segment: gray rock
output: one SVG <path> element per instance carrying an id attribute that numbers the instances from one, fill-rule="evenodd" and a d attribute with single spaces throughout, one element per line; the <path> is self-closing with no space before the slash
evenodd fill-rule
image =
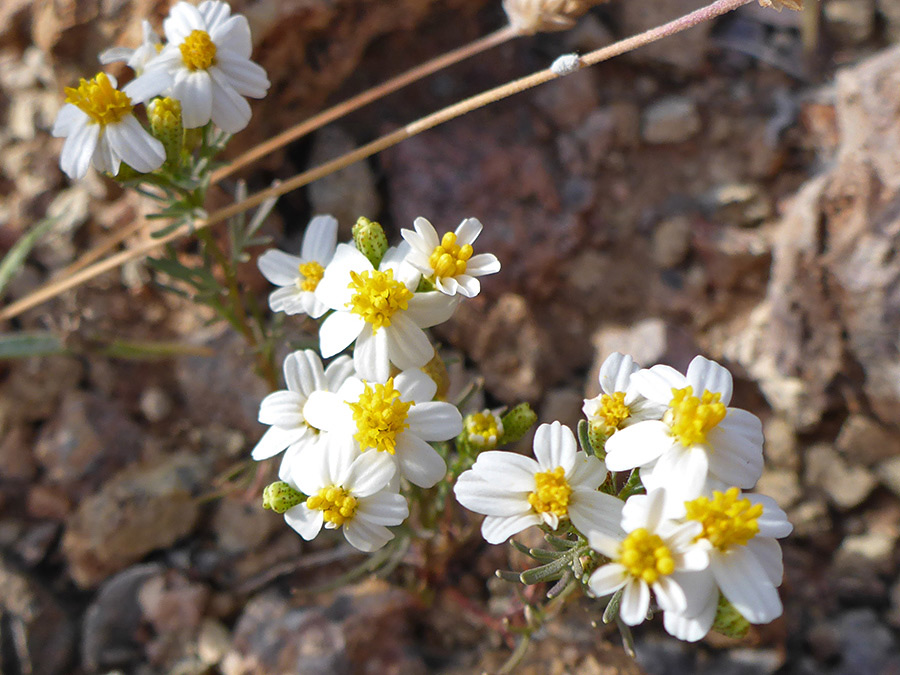
<path id="1" fill-rule="evenodd" d="M 781 417 L 772 417 L 764 421 L 764 453 L 767 463 L 779 468 L 788 469 L 796 471 L 800 466 L 800 455 L 797 450 L 797 440 L 795 432 L 791 424 Z"/>
<path id="2" fill-rule="evenodd" d="M 678 143 L 686 141 L 693 137 L 701 129 L 702 123 L 695 103 L 691 98 L 673 96 L 659 101 L 646 108 L 642 116 L 642 137 L 645 142 L 652 144 L 663 144 Z"/>
<path id="3" fill-rule="evenodd" d="M 684 262 L 690 252 L 693 228 L 691 219 L 683 215 L 673 217 L 662 221 L 654 228 L 652 243 L 652 251 L 654 260 L 663 268 L 673 268 Z"/>
<path id="4" fill-rule="evenodd" d="M 850 464 L 861 464 L 868 467 L 874 466 L 883 460 L 900 456 L 900 433 L 888 428 L 869 417 L 856 414 L 847 418 L 842 427 L 835 441 L 835 447 Z"/>
<path id="5" fill-rule="evenodd" d="M 884 461 L 877 466 L 877 474 L 881 482 L 896 495 L 900 497 L 900 457 L 895 457 Z"/>
<path id="6" fill-rule="evenodd" d="M 810 448 L 806 454 L 806 469 L 803 481 L 809 486 L 817 487 L 824 491 L 833 503 L 842 508 L 849 509 L 857 506 L 863 502 L 877 485 L 877 480 L 872 472 L 860 466 L 848 466 L 841 457 L 829 444 L 819 444 Z"/>
<path id="7" fill-rule="evenodd" d="M 889 574 L 893 569 L 893 554 L 898 537 L 896 532 L 872 531 L 857 535 L 849 535 L 845 537 L 834 557 L 834 566 L 843 573 L 852 574 L 859 576 L 882 574 Z"/>
<path id="8" fill-rule="evenodd" d="M 875 24 L 876 6 L 876 0 L 830 0 L 823 5 L 825 18 L 828 30 L 837 40 L 845 44 L 857 44 L 864 41 L 872 34 Z"/>
<path id="9" fill-rule="evenodd" d="M 794 528 L 792 535 L 798 537 L 805 537 L 814 539 L 832 531 L 832 522 L 827 505 L 823 500 L 816 499 L 801 503 L 800 505 L 789 511 L 788 518 Z"/>
<path id="10" fill-rule="evenodd" d="M 839 617 L 836 622 L 841 641 L 841 663 L 835 672 L 839 675 L 859 675 L 863 673 L 881 673 L 888 662 L 896 657 L 898 644 L 890 629 L 884 625 L 875 612 L 869 609 L 861 609 L 848 612 Z"/>
<path id="11" fill-rule="evenodd" d="M 782 509 L 787 509 L 796 504 L 802 496 L 802 491 L 797 473 L 791 470 L 771 469 L 766 468 L 756 486 L 755 491 L 772 497 Z"/>

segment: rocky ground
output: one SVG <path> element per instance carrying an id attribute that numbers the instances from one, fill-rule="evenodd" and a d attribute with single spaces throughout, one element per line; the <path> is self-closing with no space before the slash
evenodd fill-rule
<path id="1" fill-rule="evenodd" d="M 439 334 L 484 380 L 491 402 L 529 400 L 546 420 L 576 421 L 583 396 L 595 394 L 595 366 L 612 350 L 683 368 L 696 352 L 725 362 L 736 374 L 736 402 L 765 420 L 767 465 L 760 487 L 787 510 L 796 530 L 785 542 L 784 617 L 738 643 L 713 637 L 694 647 L 669 639 L 656 623 L 637 630 L 638 663 L 625 656 L 614 633 L 592 626 L 599 614 L 589 601 L 573 603 L 538 636 L 518 673 L 629 674 L 900 673 L 900 559 L 895 548 L 900 532 L 900 51 L 900 0 L 826 0 L 817 31 L 800 14 L 750 7 L 683 37 L 560 80 L 429 132 L 281 201 L 269 227 L 281 247 L 294 248 L 311 213 L 332 212 L 347 226 L 363 213 L 397 230 L 421 214 L 445 229 L 472 215 L 487 225 L 480 242 L 505 265 Z M 209 350 L 161 362 L 119 360 L 91 353 L 1 363 L 0 373 L 0 672 L 13 674 L 174 673 L 190 674 L 473 673 L 498 669 L 512 646 L 502 620 L 519 610 L 514 594 L 490 573 L 517 563 L 507 549 L 472 540 L 456 542 L 427 573 L 410 557 L 389 580 L 368 579 L 321 595 L 306 592 L 361 560 L 332 541 L 304 542 L 227 473 L 244 460 L 263 429 L 254 419 L 266 386 L 252 374 L 241 341 L 191 305 L 161 292 L 144 266 L 135 263 L 24 315 L 2 330 L 53 329 L 72 344 L 92 338 L 168 339 Z M 148 207 L 96 175 L 71 185 L 56 166 L 60 142 L 48 137 L 64 86 L 94 73 L 100 47 L 138 40 L 140 18 L 163 16 L 167 3 L 156 0 L 0 2 L 0 252 L 46 213 L 63 216 L 53 235 L 40 245 L 4 300 L 22 296 Z M 258 57 L 274 81 L 270 97 L 255 105 L 252 126 L 234 142 L 235 152 L 354 92 L 502 25 L 499 1 L 260 0 L 236 4 L 251 18 Z M 544 66 L 564 51 L 585 51 L 698 6 L 693 0 L 616 0 L 589 13 L 573 31 L 517 40 L 376 104 L 267 159 L 246 176 L 253 188 L 293 173 L 464 96 Z M 267 285 L 249 264 L 243 278 L 248 292 L 264 295 Z"/>

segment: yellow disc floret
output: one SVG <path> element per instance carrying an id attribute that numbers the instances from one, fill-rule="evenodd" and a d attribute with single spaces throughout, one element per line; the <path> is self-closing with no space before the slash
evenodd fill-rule
<path id="1" fill-rule="evenodd" d="M 468 244 L 460 246 L 456 243 L 457 237 L 455 233 L 448 232 L 442 237 L 441 244 L 434 249 L 429 258 L 429 265 L 434 271 L 434 278 L 441 278 L 454 277 L 465 273 L 467 268 L 467 261 L 473 256 L 473 247 Z"/>
<path id="2" fill-rule="evenodd" d="M 65 88 L 66 102 L 76 106 L 90 117 L 91 122 L 103 125 L 119 123 L 123 118 L 132 113 L 133 106 L 130 98 L 125 94 L 114 87 L 106 74 L 101 72 L 96 75 L 92 80 L 81 79 L 78 88 L 70 87 Z"/>
<path id="3" fill-rule="evenodd" d="M 600 404 L 598 413 L 609 427 L 617 428 L 627 419 L 631 416 L 631 412 L 629 408 L 625 403 L 625 392 L 615 392 L 612 394 L 603 394 L 600 399 Z"/>
<path id="4" fill-rule="evenodd" d="M 348 287 L 354 292 L 350 301 L 347 305 L 351 311 L 363 317 L 367 323 L 371 324 L 374 333 L 380 328 L 391 325 L 391 317 L 398 311 L 406 311 L 409 301 L 414 295 L 404 284 L 394 279 L 392 270 L 382 271 L 373 270 L 360 273 L 350 272 L 352 280 Z"/>
<path id="5" fill-rule="evenodd" d="M 496 447 L 499 439 L 503 433 L 503 426 L 502 422 L 498 416 L 493 414 L 489 409 L 485 411 L 468 415 L 465 419 L 465 428 L 467 435 L 468 441 L 481 448 L 490 449 Z"/>
<path id="6" fill-rule="evenodd" d="M 193 71 L 206 70 L 216 63 L 216 59 L 217 47 L 206 31 L 200 30 L 193 30 L 184 40 L 180 46 L 183 63 L 189 70 Z"/>
<path id="7" fill-rule="evenodd" d="M 298 270 L 303 279 L 298 279 L 297 284 L 300 290 L 311 292 L 315 291 L 324 274 L 324 267 L 319 263 L 315 261 L 312 261 L 299 265 Z"/>
<path id="8" fill-rule="evenodd" d="M 358 432 L 354 436 L 362 450 L 372 448 L 394 454 L 396 450 L 396 436 L 410 426 L 406 421 L 412 403 L 400 401 L 400 392 L 394 389 L 394 381 L 392 377 L 384 384 L 375 384 L 374 388 L 367 383 L 357 403 L 349 403 Z"/>
<path id="9" fill-rule="evenodd" d="M 658 535 L 652 534 L 645 528 L 640 528 L 631 532 L 622 543 L 619 561 L 631 576 L 642 580 L 649 584 L 655 583 L 660 577 L 667 576 L 673 573 L 675 569 L 675 563 L 672 553 L 668 547 Z"/>
<path id="10" fill-rule="evenodd" d="M 557 467 L 550 471 L 535 473 L 535 490 L 528 495 L 528 502 L 538 514 L 551 513 L 561 518 L 568 514 L 568 507 L 572 489 L 565 477 L 564 467 Z"/>
<path id="11" fill-rule="evenodd" d="M 714 491 L 712 499 L 701 497 L 686 503 L 687 518 L 700 522 L 703 526 L 703 531 L 697 539 L 705 538 L 719 550 L 724 552 L 735 546 L 746 545 L 759 531 L 758 518 L 763 514 L 763 506 L 759 504 L 753 505 L 748 498 L 738 499 L 740 492 L 735 486 L 724 492 Z"/>
<path id="12" fill-rule="evenodd" d="M 666 415 L 666 420 L 670 425 L 672 435 L 676 437 L 684 447 L 706 443 L 708 433 L 724 419 L 727 411 L 726 406 L 721 401 L 721 394 L 705 390 L 700 398 L 693 395 L 693 389 L 690 385 L 682 389 L 672 389 L 673 397 L 669 404 L 669 410 Z"/>
<path id="13" fill-rule="evenodd" d="M 358 507 L 358 500 L 342 487 L 330 486 L 321 489 L 317 495 L 310 496 L 305 503 L 309 509 L 323 511 L 325 523 L 330 523 L 337 527 L 342 525 L 353 518 Z"/>

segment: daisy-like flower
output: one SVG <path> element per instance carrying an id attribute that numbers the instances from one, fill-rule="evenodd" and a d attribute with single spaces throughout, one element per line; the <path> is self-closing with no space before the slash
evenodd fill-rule
<path id="1" fill-rule="evenodd" d="M 370 552 L 381 549 L 394 535 L 387 527 L 401 524 L 409 516 L 408 503 L 391 484 L 396 468 L 389 458 L 381 453 L 360 453 L 352 446 L 338 445 L 329 448 L 327 452 L 311 454 L 293 465 L 287 482 L 308 496 L 305 502 L 284 512 L 286 522 L 306 540 L 314 539 L 324 526 L 327 530 L 341 528 L 348 543 L 361 551 Z"/>
<path id="2" fill-rule="evenodd" d="M 543 424 L 536 430 L 533 446 L 535 459 L 507 451 L 489 451 L 480 453 L 473 467 L 462 474 L 453 488 L 458 502 L 466 508 L 486 516 L 482 526 L 482 533 L 486 541 L 492 544 L 502 543 L 513 535 L 531 526 L 545 524 L 555 530 L 567 518 L 581 533 L 602 532 L 612 535 L 620 533 L 622 502 L 615 497 L 598 491 L 608 472 L 602 460 L 577 450 L 574 432 L 557 421 L 550 424 Z"/>
<path id="3" fill-rule="evenodd" d="M 680 510 L 685 523 L 699 523 L 703 528 L 696 540 L 707 547 L 710 562 L 707 570 L 684 574 L 683 582 L 692 588 L 691 601 L 683 612 L 666 612 L 664 620 L 666 630 L 675 637 L 689 641 L 699 640 L 708 633 L 716 617 L 720 592 L 745 619 L 754 624 L 769 623 L 784 611 L 776 588 L 782 584 L 783 572 L 782 552 L 777 540 L 790 534 L 792 527 L 785 514 L 772 499 L 764 495 L 742 494 L 738 488 L 732 487 L 724 491 L 713 490 L 710 497 L 702 496 L 685 503 Z"/>
<path id="4" fill-rule="evenodd" d="M 162 48 L 160 36 L 154 31 L 149 21 L 142 20 L 143 39 L 141 44 L 138 48 L 116 47 L 110 48 L 100 53 L 99 58 L 100 62 L 105 65 L 117 62 L 124 61 L 139 76 L 148 62 L 159 54 Z"/>
<path id="5" fill-rule="evenodd" d="M 284 376 L 287 389 L 274 392 L 265 397 L 260 406 L 259 421 L 270 426 L 251 453 L 253 459 L 259 461 L 273 457 L 287 448 L 289 449 L 282 461 L 279 477 L 284 481 L 291 463 L 321 442 L 321 428 L 311 424 L 304 413 L 310 395 L 318 391 L 337 391 L 353 373 L 352 361 L 347 357 L 336 358 L 325 370 L 317 353 L 311 350 L 303 350 L 290 353 L 284 361 Z"/>
<path id="6" fill-rule="evenodd" d="M 660 365 L 632 374 L 632 381 L 638 392 L 651 402 L 667 406 L 662 420 L 643 421 L 618 431 L 606 442 L 607 466 L 613 471 L 622 471 L 641 466 L 641 478 L 648 490 L 658 486 L 665 486 L 683 501 L 701 495 L 708 477 L 743 488 L 752 488 L 761 475 L 763 466 L 762 448 L 763 442 L 762 426 L 759 418 L 745 410 L 727 407 L 732 396 L 732 377 L 724 367 L 699 355 L 690 364 L 686 376 L 667 366 Z"/>
<path id="7" fill-rule="evenodd" d="M 317 392 L 310 397 L 304 411 L 311 424 L 330 433 L 329 443 L 358 447 L 365 454 L 385 454 L 396 464 L 401 476 L 419 487 L 430 488 L 446 475 L 446 462 L 427 441 L 446 441 L 462 432 L 462 418 L 457 408 L 450 403 L 433 401 L 438 386 L 421 370 L 409 370 L 389 379 L 384 384 L 370 383 L 354 378 L 349 378 L 336 394 Z"/>
<path id="8" fill-rule="evenodd" d="M 661 419 L 667 407 L 649 401 L 638 393 L 637 389 L 631 382 L 631 376 L 640 370 L 631 356 L 613 352 L 602 364 L 599 373 L 600 394 L 593 398 L 584 400 L 583 411 L 591 427 L 591 431 L 602 438 L 607 438 L 617 431 L 641 421 Z"/>
<path id="9" fill-rule="evenodd" d="M 419 216 L 414 222 L 414 230 L 402 229 L 400 234 L 411 246 L 407 260 L 423 274 L 424 278 L 432 282 L 439 291 L 451 296 L 458 294 L 472 298 L 480 292 L 480 283 L 476 277 L 497 273 L 500 269 L 499 260 L 492 254 L 473 255 L 473 244 L 483 227 L 479 220 L 472 218 L 464 219 L 454 232 L 447 232 L 439 239 L 436 231 L 428 220 Z"/>
<path id="10" fill-rule="evenodd" d="M 119 91 L 114 77 L 101 72 L 91 80 L 81 79 L 79 87 L 66 87 L 66 103 L 60 110 L 52 131 L 53 136 L 66 138 L 60 158 L 60 166 L 69 177 L 75 179 L 83 177 L 92 162 L 97 170 L 117 175 L 123 161 L 139 172 L 146 173 L 161 167 L 166 158 L 164 146 L 144 129 L 133 114 L 133 100 L 129 85 Z"/>
<path id="11" fill-rule="evenodd" d="M 269 295 L 269 305 L 272 311 L 284 311 L 287 315 L 306 314 L 313 318 L 319 318 L 329 309 L 316 298 L 315 291 L 324 274 L 325 269 L 334 255 L 337 239 L 338 221 L 330 215 L 320 215 L 314 217 L 308 224 L 303 240 L 300 257 L 275 249 L 269 249 L 258 258 L 258 266 L 265 279 L 279 287 Z"/>
<path id="12" fill-rule="evenodd" d="M 471 414 L 466 416 L 464 420 L 464 430 L 466 434 L 465 438 L 472 445 L 481 449 L 488 450 L 496 448 L 504 432 L 504 426 L 500 415 L 496 412 L 486 409 L 481 412 Z"/>
<path id="13" fill-rule="evenodd" d="M 249 25 L 244 15 L 231 15 L 229 4 L 217 0 L 205 0 L 197 7 L 183 1 L 176 4 L 163 24 L 167 44 L 158 55 L 146 64 L 142 74 L 132 83 L 135 95 L 144 101 L 163 92 L 181 102 L 185 129 L 205 126 L 210 120 L 227 133 L 236 133 L 247 125 L 251 116 L 250 106 L 244 97 L 264 98 L 270 84 L 264 69 L 250 60 L 252 47 Z"/>
<path id="14" fill-rule="evenodd" d="M 689 602 L 685 588 L 679 583 L 677 572 L 705 569 L 710 562 L 705 547 L 694 542 L 702 528 L 698 522 L 678 523 L 666 517 L 664 490 L 654 490 L 646 495 L 636 495 L 629 498 L 622 511 L 622 527 L 627 534 L 615 538 L 601 532 L 590 532 L 589 537 L 590 547 L 612 560 L 593 572 L 587 584 L 596 596 L 604 597 L 624 588 L 619 607 L 619 615 L 626 624 L 634 626 L 642 622 L 647 616 L 652 591 L 660 608 L 667 611 L 682 612 L 688 607 Z"/>
<path id="15" fill-rule="evenodd" d="M 390 375 L 391 363 L 401 370 L 420 368 L 434 358 L 434 349 L 423 329 L 446 321 L 456 308 L 459 300 L 435 291 L 415 293 L 420 277 L 420 272 L 404 261 L 408 248 L 405 244 L 387 251 L 376 271 L 369 259 L 353 246 L 340 243 L 316 290 L 317 299 L 334 312 L 320 326 L 320 352 L 326 357 L 339 353 L 355 341 L 353 356 L 356 369 L 360 377 L 371 382 L 385 382 Z"/>

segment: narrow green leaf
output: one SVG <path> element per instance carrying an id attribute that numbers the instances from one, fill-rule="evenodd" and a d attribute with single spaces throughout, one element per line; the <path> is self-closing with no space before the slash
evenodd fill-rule
<path id="1" fill-rule="evenodd" d="M 37 223 L 34 227 L 19 238 L 0 262 L 0 294 L 1 296 L 6 286 L 17 273 L 24 263 L 28 255 L 41 238 L 46 235 L 59 220 L 59 217 L 46 217 Z"/>
<path id="2" fill-rule="evenodd" d="M 48 332 L 18 332 L 0 334 L 0 359 L 9 359 L 67 353 L 67 350 L 58 337 Z"/>

